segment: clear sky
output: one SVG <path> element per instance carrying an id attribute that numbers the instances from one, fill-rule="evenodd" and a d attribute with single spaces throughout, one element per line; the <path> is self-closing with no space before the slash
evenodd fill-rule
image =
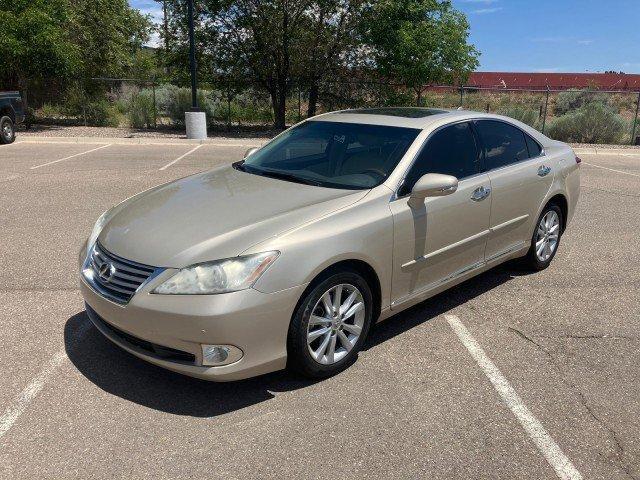
<path id="1" fill-rule="evenodd" d="M 640 73 L 640 0 L 453 0 L 454 6 L 466 14 L 471 26 L 471 40 L 481 52 L 479 71 L 568 72 L 602 72 L 608 70 L 623 71 L 627 73 Z M 156 19 L 160 18 L 161 11 L 158 3 L 152 0 L 129 0 L 131 5 L 153 15 Z"/>

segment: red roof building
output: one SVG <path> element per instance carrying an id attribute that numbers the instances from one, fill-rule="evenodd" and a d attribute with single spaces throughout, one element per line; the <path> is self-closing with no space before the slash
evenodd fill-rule
<path id="1" fill-rule="evenodd" d="M 592 88 L 600 90 L 621 90 L 640 91 L 640 74 L 608 73 L 531 73 L 509 72 L 473 72 L 465 85 L 473 87 L 527 89 L 558 89 L 583 88 Z"/>

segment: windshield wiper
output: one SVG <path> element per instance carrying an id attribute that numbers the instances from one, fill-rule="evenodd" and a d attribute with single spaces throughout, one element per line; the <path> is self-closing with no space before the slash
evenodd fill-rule
<path id="1" fill-rule="evenodd" d="M 232 163 L 232 167 L 237 170 L 245 172 L 247 172 L 247 171 L 244 165 L 245 160 L 242 160 Z"/>
<path id="2" fill-rule="evenodd" d="M 235 167 L 241 170 L 249 173 L 253 173 L 264 176 L 308 185 L 318 186 L 322 186 L 321 182 L 310 179 L 304 177 L 300 177 L 296 175 L 289 173 L 281 171 L 262 169 L 251 166 L 247 168 L 246 164 L 243 163 Z"/>

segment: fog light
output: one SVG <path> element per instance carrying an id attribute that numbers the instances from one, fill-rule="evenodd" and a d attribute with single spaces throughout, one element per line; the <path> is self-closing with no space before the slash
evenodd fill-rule
<path id="1" fill-rule="evenodd" d="M 202 365 L 207 366 L 218 366 L 227 365 L 236 362 L 242 357 L 243 353 L 239 348 L 229 345 L 202 345 Z"/>

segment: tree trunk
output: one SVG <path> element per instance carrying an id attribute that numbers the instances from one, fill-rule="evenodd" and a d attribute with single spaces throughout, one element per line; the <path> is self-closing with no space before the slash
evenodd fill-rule
<path id="1" fill-rule="evenodd" d="M 415 89 L 417 96 L 417 105 L 418 107 L 422 107 L 422 89 Z"/>
<path id="2" fill-rule="evenodd" d="M 319 91 L 319 87 L 316 80 L 314 79 L 309 89 L 309 95 L 307 113 L 307 117 L 312 117 L 316 115 L 317 109 L 317 104 Z"/>
<path id="3" fill-rule="evenodd" d="M 277 93 L 276 103 L 275 108 L 274 114 L 275 120 L 275 128 L 279 130 L 284 130 L 286 127 L 286 94 L 281 88 Z"/>
<path id="4" fill-rule="evenodd" d="M 284 130 L 286 127 L 286 94 L 281 88 L 276 88 L 270 92 L 271 99 L 272 103 L 272 107 L 274 115 L 274 128 L 280 130 Z"/>
<path id="5" fill-rule="evenodd" d="M 31 126 L 31 117 L 29 113 L 29 105 L 28 84 L 27 80 L 23 79 L 18 79 L 18 87 L 21 92 L 21 96 L 24 116 L 25 129 L 29 130 Z"/>

